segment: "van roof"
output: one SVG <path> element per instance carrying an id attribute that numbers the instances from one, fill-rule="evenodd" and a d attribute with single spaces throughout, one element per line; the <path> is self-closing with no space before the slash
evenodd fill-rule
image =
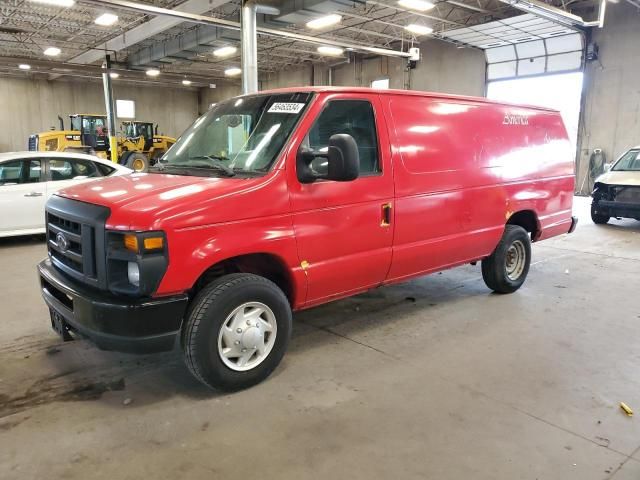
<path id="1" fill-rule="evenodd" d="M 320 86 L 306 86 L 302 87 L 292 87 L 266 90 L 258 92 L 259 94 L 307 92 L 323 92 L 346 93 L 375 93 L 384 95 L 414 96 L 445 99 L 486 104 L 509 106 L 532 109 L 543 111 L 558 113 L 558 111 L 554 109 L 539 106 L 497 101 L 488 99 L 484 97 L 468 96 L 423 91 L 392 89 L 378 89 L 362 87 L 342 87 Z"/>

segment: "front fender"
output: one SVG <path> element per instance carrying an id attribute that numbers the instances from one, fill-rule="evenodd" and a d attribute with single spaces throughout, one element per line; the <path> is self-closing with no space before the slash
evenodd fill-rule
<path id="1" fill-rule="evenodd" d="M 288 270 L 292 281 L 293 295 L 292 302 L 295 307 L 303 303 L 306 292 L 306 275 L 300 264 L 291 216 L 286 215 L 262 217 L 202 227 L 189 228 L 168 232 L 169 257 L 169 265 L 156 293 L 158 295 L 167 295 L 189 291 L 206 270 L 224 260 L 243 255 L 254 254 L 269 254 L 277 257 Z"/>

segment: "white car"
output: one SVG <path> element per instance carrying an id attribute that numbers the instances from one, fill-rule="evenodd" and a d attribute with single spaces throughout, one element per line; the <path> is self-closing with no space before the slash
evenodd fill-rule
<path id="1" fill-rule="evenodd" d="M 118 164 L 87 154 L 64 152 L 37 152 L 13 152 L 0 154 L 0 237 L 45 233 L 45 202 L 55 191 L 70 186 L 108 176 L 131 174 L 132 170 Z"/>
<path id="2" fill-rule="evenodd" d="M 594 223 L 599 224 L 607 223 L 611 217 L 622 218 L 632 218 L 640 220 L 640 145 L 627 151 L 612 165 L 610 169 L 595 180 L 592 195 L 593 199 L 591 209 L 591 216 Z"/>

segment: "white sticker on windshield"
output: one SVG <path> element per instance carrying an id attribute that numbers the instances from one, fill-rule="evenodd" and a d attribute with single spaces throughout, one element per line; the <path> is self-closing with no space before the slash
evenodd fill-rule
<path id="1" fill-rule="evenodd" d="M 303 108 L 305 104 L 303 103 L 291 103 L 277 102 L 272 105 L 268 111 L 268 113 L 287 113 L 296 114 L 300 112 Z"/>

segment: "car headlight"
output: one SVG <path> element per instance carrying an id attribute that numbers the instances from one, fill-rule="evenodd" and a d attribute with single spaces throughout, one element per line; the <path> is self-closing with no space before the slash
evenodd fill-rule
<path id="1" fill-rule="evenodd" d="M 114 293 L 141 296 L 147 296 L 155 292 L 166 270 L 168 263 L 168 254 L 166 236 L 163 232 L 156 231 L 148 232 L 126 232 L 108 231 L 107 236 L 107 277 L 109 290 Z"/>

